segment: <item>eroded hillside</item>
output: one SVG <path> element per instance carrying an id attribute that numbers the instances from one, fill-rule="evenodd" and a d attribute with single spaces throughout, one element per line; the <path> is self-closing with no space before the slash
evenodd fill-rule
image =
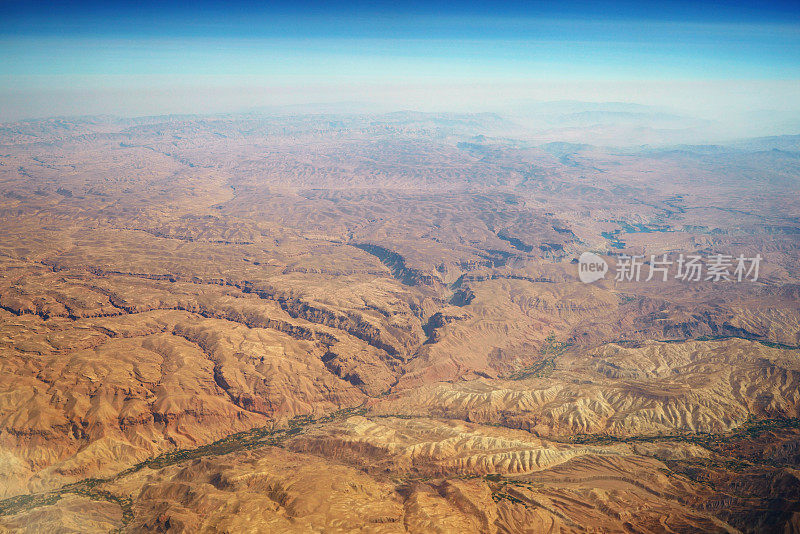
<path id="1" fill-rule="evenodd" d="M 258 116 L 53 120 L 2 125 L 0 131 L 0 499 L 0 527 L 15 531 L 170 531 L 571 532 L 591 528 L 604 532 L 792 532 L 800 528 L 800 301 L 800 140 L 781 138 L 779 151 L 761 146 L 613 149 L 563 143 L 543 145 L 505 137 L 499 116 L 400 114 L 381 116 Z M 757 280 L 615 280 L 614 272 L 625 255 L 701 255 L 762 256 Z M 578 279 L 577 257 L 590 250 L 607 259 L 611 270 L 604 279 L 588 285 Z"/>

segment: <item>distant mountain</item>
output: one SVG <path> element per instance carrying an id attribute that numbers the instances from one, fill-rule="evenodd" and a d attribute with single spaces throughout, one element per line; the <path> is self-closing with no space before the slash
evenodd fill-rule
<path id="1" fill-rule="evenodd" d="M 778 136 L 772 136 L 741 140 L 731 144 L 730 146 L 745 150 L 760 151 L 767 150 L 800 151 L 800 135 L 782 135 Z"/>

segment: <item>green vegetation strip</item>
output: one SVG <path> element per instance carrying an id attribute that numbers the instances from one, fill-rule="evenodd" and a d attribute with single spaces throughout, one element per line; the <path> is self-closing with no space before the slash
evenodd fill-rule
<path id="1" fill-rule="evenodd" d="M 711 335 L 705 336 L 669 339 L 662 339 L 652 340 L 659 343 L 672 344 L 683 344 L 691 342 L 700 342 L 721 341 L 733 339 L 738 339 L 748 341 L 757 342 L 767 347 L 788 350 L 800 350 L 800 345 L 790 345 L 772 341 L 766 340 L 754 335 L 747 336 L 743 335 Z M 618 339 L 607 342 L 629 347 L 640 348 L 644 346 L 645 340 L 627 339 Z"/>
<path id="2" fill-rule="evenodd" d="M 555 336 L 552 332 L 545 340 L 545 344 L 540 351 L 543 359 L 530 366 L 512 373 L 504 378 L 514 380 L 523 380 L 529 378 L 545 378 L 550 376 L 555 369 L 555 359 L 566 351 L 572 344 L 565 342 L 557 342 Z"/>
<path id="3" fill-rule="evenodd" d="M 738 428 L 726 433 L 693 433 L 663 434 L 648 436 L 635 436 L 622 438 L 605 434 L 578 434 L 568 440 L 569 443 L 580 444 L 602 444 L 648 442 L 673 441 L 681 441 L 696 444 L 711 450 L 730 440 L 744 438 L 753 438 L 767 432 L 784 429 L 800 429 L 800 418 L 782 418 L 755 420 L 751 419 Z"/>
<path id="4" fill-rule="evenodd" d="M 267 446 L 282 446 L 284 439 L 301 433 L 307 426 L 321 424 L 356 415 L 362 415 L 367 412 L 363 407 L 343 409 L 317 419 L 307 416 L 298 416 L 289 421 L 287 428 L 276 429 L 269 427 L 257 428 L 234 434 L 210 444 L 191 449 L 181 449 L 167 452 L 139 463 L 115 475 L 105 478 L 90 478 L 69 484 L 50 492 L 22 495 L 0 500 L 0 516 L 21 513 L 35 508 L 54 504 L 60 500 L 63 495 L 71 493 L 85 496 L 93 500 L 113 502 L 121 507 L 123 514 L 123 523 L 127 524 L 133 518 L 132 503 L 130 498 L 118 496 L 97 487 L 145 468 L 158 469 L 186 461 L 209 456 L 218 456 L 233 452 Z"/>
<path id="5" fill-rule="evenodd" d="M 257 428 L 234 434 L 210 444 L 191 449 L 181 449 L 167 452 L 139 463 L 111 477 L 86 479 L 63 486 L 59 489 L 43 493 L 22 495 L 0 500 L 0 515 L 12 515 L 43 506 L 55 504 L 65 494 L 77 494 L 96 500 L 112 502 L 120 506 L 123 513 L 123 524 L 129 523 L 133 518 L 131 498 L 119 496 L 97 487 L 145 468 L 158 469 L 183 462 L 210 456 L 215 456 L 267 446 L 282 446 L 286 439 L 299 434 L 309 426 L 322 424 L 356 415 L 364 415 L 368 412 L 362 407 L 343 409 L 317 419 L 307 416 L 299 416 L 290 420 L 286 428 L 276 429 L 269 427 Z M 693 443 L 711 450 L 719 450 L 721 445 L 734 439 L 753 438 L 770 431 L 800 428 L 800 418 L 777 418 L 747 421 L 742 427 L 727 433 L 685 433 L 666 435 L 619 437 L 609 435 L 587 434 L 576 435 L 566 442 L 575 444 L 601 444 L 669 441 L 673 440 Z M 569 344 L 556 342 L 549 336 L 548 343 L 542 350 L 542 354 L 554 358 L 564 352 Z M 510 482 L 507 478 L 500 475 L 486 475 L 487 480 Z M 503 492 L 498 492 L 496 499 L 517 500 Z M 395 417 L 411 419 L 423 416 L 404 415 Z M 730 468 L 742 467 L 731 465 Z"/>

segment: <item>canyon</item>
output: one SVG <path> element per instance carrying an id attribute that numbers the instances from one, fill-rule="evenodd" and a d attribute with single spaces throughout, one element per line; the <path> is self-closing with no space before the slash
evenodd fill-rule
<path id="1" fill-rule="evenodd" d="M 605 146 L 526 139 L 509 119 L 495 115 L 400 112 L 385 114 L 240 115 L 49 119 L 0 124 L 0 532 L 800 532 L 800 135 L 713 145 Z M 763 257 L 758 275 L 741 280 L 626 279 L 614 276 L 626 256 L 643 256 L 645 275 L 657 256 Z M 606 277 L 588 285 L 578 279 L 578 257 L 590 250 L 610 264 Z"/>

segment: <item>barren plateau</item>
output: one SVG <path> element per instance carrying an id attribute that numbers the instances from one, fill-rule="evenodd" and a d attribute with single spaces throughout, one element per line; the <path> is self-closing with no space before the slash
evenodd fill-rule
<path id="1" fill-rule="evenodd" d="M 726 145 L 610 147 L 538 141 L 510 135 L 515 126 L 497 115 L 401 113 L 378 115 L 255 115 L 53 119 L 0 124 L 0 532 L 800 532 L 800 136 L 757 139 Z M 645 279 L 657 256 L 761 256 L 758 277 L 723 280 Z M 580 282 L 578 257 L 589 250 L 608 262 L 609 274 L 594 283 Z M 627 256 L 643 256 L 641 280 L 614 277 Z"/>

